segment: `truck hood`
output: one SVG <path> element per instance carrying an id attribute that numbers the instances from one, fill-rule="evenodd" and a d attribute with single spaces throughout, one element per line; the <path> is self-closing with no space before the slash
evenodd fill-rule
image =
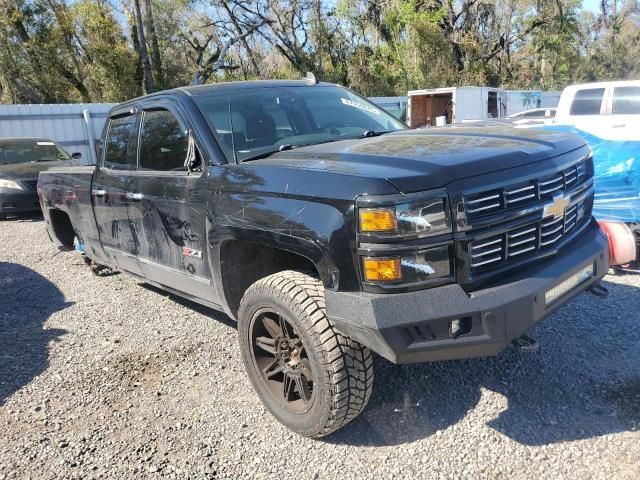
<path id="1" fill-rule="evenodd" d="M 59 167 L 72 165 L 73 161 L 64 161 L 54 160 L 52 161 L 17 163 L 0 164 L 0 177 L 9 179 L 32 180 L 37 180 L 39 172 L 46 170 L 53 167 Z"/>
<path id="2" fill-rule="evenodd" d="M 385 179 L 397 188 L 400 192 L 407 193 L 444 187 L 453 181 L 521 166 L 551 158 L 585 146 L 585 142 L 575 135 L 531 129 L 524 130 L 507 127 L 469 127 L 463 126 L 401 131 L 371 138 L 339 141 L 304 147 L 275 154 L 265 159 L 255 161 L 255 163 L 325 171 Z"/>

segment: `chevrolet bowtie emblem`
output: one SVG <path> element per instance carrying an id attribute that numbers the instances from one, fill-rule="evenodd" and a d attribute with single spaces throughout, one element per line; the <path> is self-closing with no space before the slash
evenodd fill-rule
<path id="1" fill-rule="evenodd" d="M 569 206 L 570 202 L 570 197 L 561 196 L 557 196 L 553 198 L 553 202 L 545 205 L 543 211 L 543 218 L 551 216 L 555 218 L 559 218 L 564 216 L 565 209 Z"/>

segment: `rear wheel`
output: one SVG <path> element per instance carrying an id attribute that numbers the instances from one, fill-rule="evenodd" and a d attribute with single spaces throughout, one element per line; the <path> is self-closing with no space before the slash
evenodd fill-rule
<path id="1" fill-rule="evenodd" d="M 309 437 L 319 437 L 332 433 L 356 417 L 365 407 L 371 394 L 373 382 L 372 355 L 369 349 L 345 337 L 335 330 L 326 317 L 323 285 L 315 278 L 297 271 L 283 271 L 261 279 L 248 288 L 242 299 L 238 316 L 241 353 L 250 379 L 262 401 L 278 420 L 292 430 Z"/>

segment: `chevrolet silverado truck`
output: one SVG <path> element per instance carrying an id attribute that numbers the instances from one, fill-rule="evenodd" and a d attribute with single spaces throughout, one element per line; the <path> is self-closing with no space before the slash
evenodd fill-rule
<path id="1" fill-rule="evenodd" d="M 237 321 L 240 349 L 249 379 L 263 402 L 277 419 L 291 429 L 311 438 L 327 435 L 354 419 L 365 407 L 373 389 L 372 351 L 395 363 L 425 362 L 495 355 L 515 341 L 528 340 L 527 332 L 547 315 L 599 281 L 609 269 L 608 240 L 591 216 L 593 197 L 593 165 L 589 148 L 576 136 L 562 133 L 479 127 L 410 130 L 386 112 L 343 87 L 312 81 L 263 81 L 187 87 L 153 94 L 114 106 L 106 122 L 98 165 L 51 169 L 40 174 L 39 195 L 50 239 L 61 249 L 71 250 L 77 240 L 93 263 L 126 272 L 149 284 L 224 312 Z"/>

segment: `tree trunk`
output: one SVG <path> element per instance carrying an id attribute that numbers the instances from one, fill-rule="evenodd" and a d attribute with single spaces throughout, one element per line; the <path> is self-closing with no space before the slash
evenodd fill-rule
<path id="1" fill-rule="evenodd" d="M 131 17 L 129 19 L 131 25 L 130 30 L 130 34 L 133 46 L 136 53 L 138 53 L 140 49 L 137 33 L 137 28 L 135 24 L 135 19 Z M 143 75 L 141 59 L 139 54 L 136 62 L 134 78 L 137 86 L 142 86 L 143 82 Z"/>
<path id="2" fill-rule="evenodd" d="M 242 38 L 242 42 L 254 71 L 255 74 L 259 74 L 259 68 L 252 49 L 250 47 L 246 39 L 247 38 Z M 236 17 L 226 1 L 221 3 L 222 5 L 228 13 L 229 17 L 234 25 L 238 34 L 242 34 L 242 29 L 239 24 Z M 246 76 L 246 70 L 245 72 L 245 78 Z"/>
<path id="3" fill-rule="evenodd" d="M 197 67 L 192 77 L 191 85 L 200 85 L 206 83 L 212 74 L 221 69 L 233 70 L 239 67 L 232 65 L 225 65 L 225 59 L 230 48 L 236 43 L 245 39 L 267 23 L 268 19 L 264 19 L 259 22 L 247 27 L 247 30 L 243 33 L 228 39 L 222 47 L 217 46 L 215 52 L 204 62 L 204 50 L 200 51 L 198 56 Z M 202 48 L 206 48 L 212 37 L 210 37 Z"/>
<path id="4" fill-rule="evenodd" d="M 165 82 L 163 73 L 162 62 L 158 39 L 156 33 L 155 24 L 153 16 L 151 0 L 144 0 L 144 7 L 145 27 L 147 30 L 149 36 L 151 52 L 151 64 L 154 78 L 157 89 L 161 89 L 165 87 Z"/>
<path id="5" fill-rule="evenodd" d="M 138 52 L 142 64 L 143 74 L 143 89 L 145 94 L 151 93 L 153 90 L 153 81 L 151 68 L 144 31 L 143 22 L 140 4 L 140 0 L 133 0 L 133 8 L 136 25 L 136 29 L 138 42 Z"/>
<path id="6" fill-rule="evenodd" d="M 0 103 L 21 103 L 25 102 L 33 104 L 38 104 L 45 103 L 44 98 L 37 92 L 22 78 L 16 75 L 12 72 L 2 72 L 0 75 Z"/>

